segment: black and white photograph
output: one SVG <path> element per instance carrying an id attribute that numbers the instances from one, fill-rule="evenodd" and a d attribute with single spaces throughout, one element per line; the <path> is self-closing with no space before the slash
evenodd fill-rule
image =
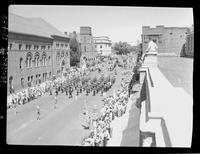
<path id="1" fill-rule="evenodd" d="M 105 6 L 69 5 L 9 5 L 8 12 L 7 81 L 6 145 L 45 145 L 101 147 L 138 147 L 191 148 L 193 131 L 193 69 L 194 47 L 194 31 L 193 8 L 174 7 Z"/>

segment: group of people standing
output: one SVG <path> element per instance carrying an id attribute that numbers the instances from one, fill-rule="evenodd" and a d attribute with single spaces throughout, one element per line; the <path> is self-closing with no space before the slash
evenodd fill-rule
<path id="1" fill-rule="evenodd" d="M 103 101 L 104 101 L 104 104 L 100 111 L 100 113 L 95 113 L 95 117 L 94 115 L 88 115 L 87 118 L 88 125 L 88 129 L 90 129 L 90 135 L 83 139 L 83 140 L 81 144 L 84 146 L 107 146 L 109 140 L 112 136 L 112 132 L 111 123 L 115 118 L 120 117 L 124 115 L 126 111 L 127 105 L 129 99 L 128 90 L 128 86 L 130 82 L 132 76 L 132 72 L 126 72 L 124 77 L 121 82 L 121 87 L 115 93 L 115 91 L 113 96 L 106 97 Z"/>

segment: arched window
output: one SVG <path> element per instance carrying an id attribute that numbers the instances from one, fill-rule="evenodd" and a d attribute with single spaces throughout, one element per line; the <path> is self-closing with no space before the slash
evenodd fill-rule
<path id="1" fill-rule="evenodd" d="M 39 53 L 37 51 L 35 54 L 35 67 L 38 67 L 39 65 Z"/>
<path id="2" fill-rule="evenodd" d="M 48 65 L 51 65 L 51 59 L 49 55 L 48 60 Z"/>
<path id="3" fill-rule="evenodd" d="M 46 64 L 46 53 L 44 51 L 42 54 L 42 65 L 45 66 Z"/>
<path id="4" fill-rule="evenodd" d="M 23 67 L 23 58 L 21 57 L 19 61 L 19 64 L 21 70 Z"/>
<path id="5" fill-rule="evenodd" d="M 32 57 L 32 53 L 30 52 L 28 52 L 26 58 L 26 67 L 29 68 L 31 67 Z"/>
<path id="6" fill-rule="evenodd" d="M 21 78 L 21 85 L 23 89 L 24 87 L 24 78 Z"/>

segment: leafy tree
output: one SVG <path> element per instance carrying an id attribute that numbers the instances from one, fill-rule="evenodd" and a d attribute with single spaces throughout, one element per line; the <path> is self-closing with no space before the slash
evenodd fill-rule
<path id="1" fill-rule="evenodd" d="M 77 63 L 80 63 L 81 52 L 80 49 L 79 44 L 76 37 L 75 32 L 72 38 L 71 38 L 69 42 L 70 50 L 70 66 L 75 66 L 79 64 Z"/>
<path id="2" fill-rule="evenodd" d="M 114 49 L 116 52 L 116 54 L 123 55 L 125 55 L 131 52 L 136 52 L 136 47 L 134 46 L 132 46 L 126 42 L 120 42 L 122 41 L 119 42 L 114 44 Z"/>

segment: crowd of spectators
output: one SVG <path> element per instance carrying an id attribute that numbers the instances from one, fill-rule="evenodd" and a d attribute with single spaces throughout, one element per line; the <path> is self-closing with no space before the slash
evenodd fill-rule
<path id="1" fill-rule="evenodd" d="M 87 120 L 88 124 L 87 125 L 90 130 L 90 132 L 89 136 L 85 137 L 80 145 L 85 146 L 106 146 L 108 142 L 108 141 L 112 136 L 112 130 L 110 126 L 111 122 L 116 119 L 115 118 L 123 116 L 125 114 L 127 106 L 129 96 L 128 93 L 128 86 L 130 82 L 132 74 L 131 72 L 124 72 L 125 78 L 122 79 L 121 86 L 116 92 L 113 96 L 106 97 L 103 101 L 104 101 L 104 104 L 100 111 L 100 113 L 96 113 L 87 116 Z"/>

